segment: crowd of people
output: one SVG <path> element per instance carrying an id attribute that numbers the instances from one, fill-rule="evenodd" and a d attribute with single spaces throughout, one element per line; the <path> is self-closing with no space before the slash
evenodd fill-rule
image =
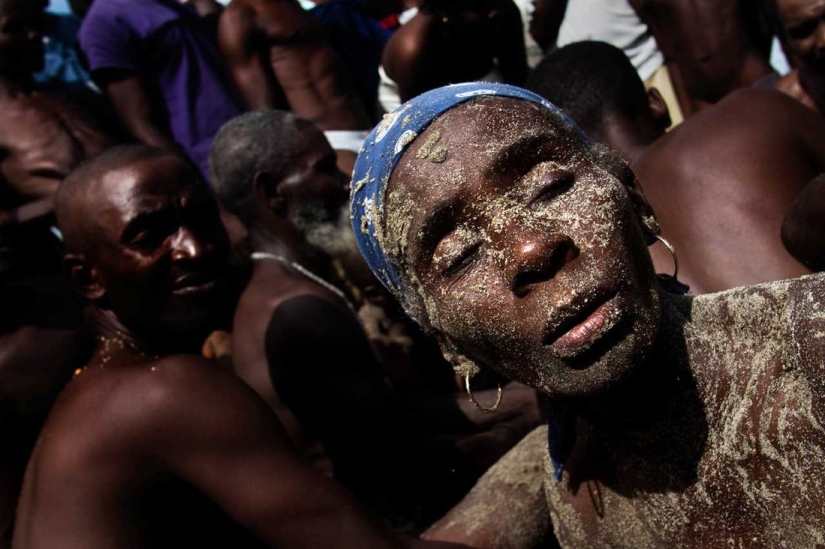
<path id="1" fill-rule="evenodd" d="M 71 0 L 59 11 L 46 0 L 0 0 L 0 549 L 147 547 L 545 548 L 813 548 L 825 545 L 825 383 L 825 203 L 825 2 L 807 0 Z"/>

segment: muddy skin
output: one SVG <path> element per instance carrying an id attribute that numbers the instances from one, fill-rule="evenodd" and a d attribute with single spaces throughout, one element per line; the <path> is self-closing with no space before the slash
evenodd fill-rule
<path id="1" fill-rule="evenodd" d="M 825 278 L 819 275 L 691 298 L 668 295 L 657 284 L 645 246 L 658 227 L 641 195 L 614 174 L 604 156 L 584 145 L 566 125 L 538 107 L 510 99 L 482 98 L 453 109 L 420 134 L 401 160 L 390 181 L 378 238 L 402 274 L 406 307 L 449 348 L 483 368 L 491 368 L 551 395 L 554 405 L 577 415 L 576 440 L 560 483 L 548 475 L 545 490 L 553 526 L 563 547 L 810 547 L 824 543 L 825 515 L 819 473 L 825 461 L 822 359 L 825 354 Z"/>

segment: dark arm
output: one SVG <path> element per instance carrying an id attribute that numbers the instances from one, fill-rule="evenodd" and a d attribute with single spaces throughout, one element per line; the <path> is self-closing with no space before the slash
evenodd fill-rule
<path id="1" fill-rule="evenodd" d="M 498 61 L 498 68 L 502 75 L 505 82 L 516 85 L 523 85 L 527 78 L 530 69 L 527 64 L 523 25 L 519 8 L 510 0 L 502 0 L 494 16 L 497 21 L 497 42 L 499 46 L 496 56 Z"/>
<path id="2" fill-rule="evenodd" d="M 274 547 L 349 547 L 380 548 L 425 546 L 421 541 L 401 538 L 367 516 L 354 499 L 333 482 L 307 467 L 294 455 L 274 414 L 249 388 L 232 375 L 197 357 L 186 357 L 185 363 L 163 373 L 166 377 L 164 395 L 155 397 L 152 426 L 145 426 L 154 452 L 173 472 L 191 483 L 262 540 Z M 449 547 L 439 544 L 431 547 Z"/>
<path id="3" fill-rule="evenodd" d="M 529 31 L 531 35 L 545 52 L 555 46 L 558 38 L 558 33 L 566 11 L 567 5 L 567 0 L 535 0 L 535 9 Z"/>
<path id="4" fill-rule="evenodd" d="M 257 26 L 255 11 L 245 6 L 230 6 L 221 14 L 218 26 L 218 43 L 232 75 L 250 109 L 287 108 L 279 86 L 266 62 L 268 47 Z"/>
<path id="5" fill-rule="evenodd" d="M 814 271 L 819 272 L 825 270 L 825 174 L 814 179 L 804 188 L 784 219 L 781 231 L 781 235 L 783 243 L 790 253 L 802 263 Z"/>
<path id="6" fill-rule="evenodd" d="M 138 141 L 172 150 L 181 151 L 180 147 L 174 140 L 170 132 L 165 114 L 152 100 L 144 84 L 137 74 L 131 71 L 110 69 L 100 69 L 92 73 L 93 78 L 100 87 L 105 90 L 115 108 L 119 118 L 124 125 Z"/>

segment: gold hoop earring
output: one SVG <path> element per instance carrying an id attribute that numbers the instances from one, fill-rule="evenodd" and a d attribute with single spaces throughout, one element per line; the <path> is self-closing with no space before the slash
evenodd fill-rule
<path id="1" fill-rule="evenodd" d="M 497 399 L 494 405 L 490 408 L 483 407 L 475 398 L 472 392 L 470 384 L 470 376 L 465 376 L 465 388 L 471 402 L 481 411 L 487 413 L 493 413 L 497 411 L 501 404 L 503 395 L 503 391 L 501 386 L 499 383 L 497 390 Z"/>
<path id="2" fill-rule="evenodd" d="M 665 280 L 676 280 L 678 276 L 679 270 L 679 263 L 677 255 L 674 248 L 667 240 L 657 234 L 653 237 L 664 245 L 671 255 L 674 263 L 674 273 L 670 275 L 657 274 L 657 276 Z"/>

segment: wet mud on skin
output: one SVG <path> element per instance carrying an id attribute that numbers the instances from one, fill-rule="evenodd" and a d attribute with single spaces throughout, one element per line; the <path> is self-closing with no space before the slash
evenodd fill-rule
<path id="1" fill-rule="evenodd" d="M 661 407 L 650 422 L 622 431 L 621 416 L 609 427 L 580 418 L 577 442 L 561 483 L 548 476 L 545 489 L 551 517 L 563 548 L 767 547 L 789 548 L 825 546 L 825 499 L 820 480 L 825 461 L 822 396 L 825 392 L 825 277 L 818 275 L 692 298 L 659 293 L 631 195 L 599 152 L 579 146 L 567 130 L 554 125 L 562 158 L 534 163 L 515 186 L 479 200 L 432 252 L 430 273 L 422 273 L 414 255 L 416 242 L 427 236 L 416 232 L 413 221 L 426 213 L 420 196 L 395 180 L 426 180 L 433 193 L 474 182 L 473 165 L 459 158 L 490 158 L 501 146 L 478 128 L 448 122 L 460 112 L 478 109 L 490 120 L 488 129 L 502 140 L 523 130 L 526 116 L 485 97 L 452 110 L 424 131 L 403 157 L 390 184 L 385 209 L 374 211 L 379 241 L 402 273 L 405 306 L 415 317 L 461 349 L 472 348 L 475 361 L 551 394 L 554 386 L 579 395 L 589 387 L 616 388 L 642 380 L 652 402 Z M 476 270 L 471 281 L 433 286 L 431 275 L 473 246 L 483 246 L 480 262 L 508 266 L 509 257 L 491 244 L 516 223 L 552 238 L 577 235 L 568 245 L 580 251 L 582 267 L 568 266 L 575 276 L 557 276 L 558 294 L 575 297 L 577 311 L 604 297 L 601 284 L 607 275 L 624 295 L 616 328 L 581 354 L 593 361 L 572 369 L 548 359 L 523 331 L 556 315 L 559 303 L 549 300 L 514 323 L 501 296 L 501 282 L 494 269 Z M 524 206 L 547 180 L 565 180 L 558 174 L 573 173 L 568 191 L 554 194 L 553 206 L 530 208 Z M 609 377 L 612 370 L 626 368 L 628 356 L 646 366 L 620 379 Z M 640 397 L 633 406 L 641 409 L 650 404 Z M 609 252 L 618 246 L 627 250 L 624 255 Z"/>
<path id="2" fill-rule="evenodd" d="M 670 431 L 645 448 L 645 440 L 613 436 L 580 421 L 573 467 L 560 482 L 547 478 L 546 495 L 557 534 L 564 547 L 635 547 L 639 548 L 692 547 L 781 548 L 818 547 L 825 542 L 825 510 L 820 480 L 825 460 L 825 432 L 822 425 L 822 342 L 811 349 L 810 341 L 825 340 L 825 277 L 818 275 L 693 298 L 665 298 L 662 333 L 667 342 L 657 355 L 656 366 L 672 369 L 693 387 L 673 409 L 685 411 L 673 417 Z M 656 446 L 670 439 L 683 456 L 656 451 Z"/>

